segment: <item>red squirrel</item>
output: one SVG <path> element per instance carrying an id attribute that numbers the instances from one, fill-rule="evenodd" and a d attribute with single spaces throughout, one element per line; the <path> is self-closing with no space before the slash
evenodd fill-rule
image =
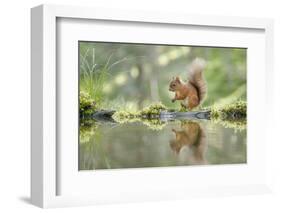
<path id="1" fill-rule="evenodd" d="M 170 81 L 169 89 L 170 91 L 175 92 L 175 96 L 172 100 L 172 102 L 176 102 L 174 101 L 179 100 L 183 101 L 181 103 L 182 107 L 186 108 L 189 110 L 191 110 L 196 107 L 200 105 L 203 101 L 206 95 L 207 91 L 207 83 L 203 75 L 203 71 L 205 67 L 205 62 L 203 59 L 197 58 L 191 63 L 190 69 L 188 73 L 188 80 L 186 83 L 181 81 L 180 77 L 173 78 L 171 82 Z"/>

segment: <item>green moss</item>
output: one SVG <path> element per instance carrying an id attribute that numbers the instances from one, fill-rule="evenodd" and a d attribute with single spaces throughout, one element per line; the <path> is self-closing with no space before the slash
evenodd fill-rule
<path id="1" fill-rule="evenodd" d="M 161 103 L 154 103 L 156 104 L 151 104 L 151 105 L 137 112 L 122 110 L 115 112 L 112 117 L 116 122 L 121 123 L 131 122 L 131 120 L 138 119 L 142 119 L 140 118 L 147 119 L 158 118 L 161 112 L 162 111 L 167 110 L 166 106 L 165 106 Z"/>
<path id="2" fill-rule="evenodd" d="M 211 119 L 218 119 L 220 117 L 220 113 L 219 109 L 218 109 L 215 107 L 214 106 L 211 110 L 211 114 L 210 115 Z"/>
<path id="3" fill-rule="evenodd" d="M 97 109 L 96 102 L 92 99 L 88 93 L 83 91 L 80 91 L 79 98 L 79 106 L 80 116 L 84 117 L 93 114 Z"/>
<path id="4" fill-rule="evenodd" d="M 151 106 L 146 107 L 139 112 L 139 114 L 143 117 L 150 118 L 154 118 L 159 117 L 159 116 L 161 112 L 162 111 L 166 111 L 167 109 L 167 107 L 161 103 L 159 102 L 160 103 L 156 103 L 149 105 Z"/>
<path id="5" fill-rule="evenodd" d="M 126 123 L 138 121 L 140 117 L 140 114 L 137 112 L 131 112 L 123 110 L 119 111 L 118 111 L 113 114 L 112 117 L 117 123 Z"/>
<path id="6" fill-rule="evenodd" d="M 247 115 L 247 103 L 244 101 L 239 101 L 234 103 L 220 107 L 215 106 L 210 109 L 211 113 L 210 117 L 213 122 L 218 123 L 222 125 L 227 128 L 234 128 L 240 130 L 246 129 L 247 123 L 247 119 L 246 121 Z"/>
<path id="7" fill-rule="evenodd" d="M 244 101 L 237 101 L 237 102 L 221 107 L 217 107 L 215 106 L 211 108 L 211 119 L 217 119 L 219 118 L 225 120 L 231 120 L 246 119 L 247 115 L 247 103 Z"/>

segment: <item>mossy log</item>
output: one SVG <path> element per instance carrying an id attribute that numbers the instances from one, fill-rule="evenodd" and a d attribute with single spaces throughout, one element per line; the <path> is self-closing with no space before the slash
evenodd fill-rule
<path id="1" fill-rule="evenodd" d="M 201 119 L 210 120 L 210 115 L 211 111 L 200 111 L 182 112 L 176 112 L 162 111 L 159 116 L 160 119 L 163 120 L 171 120 L 178 119 L 176 120 L 191 119 Z"/>
<path id="2" fill-rule="evenodd" d="M 100 110 L 102 111 L 98 111 L 94 113 L 89 117 L 98 121 L 107 122 L 111 122 L 116 123 L 116 122 L 112 117 L 112 115 L 117 111 L 113 110 Z"/>
<path id="3" fill-rule="evenodd" d="M 176 112 L 162 111 L 158 114 L 159 115 L 155 114 L 153 116 L 150 114 L 147 115 L 143 114 L 142 113 L 141 118 L 150 119 L 158 119 L 164 121 L 174 120 L 197 119 L 204 119 L 209 120 L 210 118 L 210 111 L 204 111 L 184 112 Z M 106 122 L 106 121 L 110 122 L 114 122 L 114 120 L 112 117 L 112 115 L 116 112 L 113 110 L 101 110 L 103 111 L 98 111 L 89 117 L 92 118 L 98 121 L 101 121 Z"/>

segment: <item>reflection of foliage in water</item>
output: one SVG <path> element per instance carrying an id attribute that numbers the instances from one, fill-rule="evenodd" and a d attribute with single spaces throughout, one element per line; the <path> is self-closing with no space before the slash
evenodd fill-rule
<path id="1" fill-rule="evenodd" d="M 80 122 L 80 143 L 84 143 L 88 142 L 91 138 L 92 137 L 98 133 L 97 131 L 98 125 L 93 119 L 81 119 Z"/>
<path id="2" fill-rule="evenodd" d="M 233 128 L 237 130 L 242 130 L 246 129 L 247 122 L 246 117 L 247 119 L 247 103 L 243 101 L 239 101 L 222 107 L 215 107 L 215 106 L 211 108 L 211 120 L 215 122 L 216 123 L 220 124 L 227 128 Z"/>
<path id="3" fill-rule="evenodd" d="M 237 130 L 245 130 L 247 126 L 247 122 L 246 119 L 230 120 L 222 120 L 218 119 L 213 121 L 215 122 L 213 123 L 217 123 L 220 124 L 225 127 L 227 128 L 231 128 Z"/>
<path id="4" fill-rule="evenodd" d="M 91 140 L 85 143 L 80 143 L 79 167 L 81 170 L 129 168 L 172 166 L 211 164 L 219 164 L 242 163 L 246 163 L 246 131 L 242 131 L 236 132 L 232 129 L 228 129 L 209 121 L 175 121 L 173 122 L 167 122 L 167 126 L 159 131 L 153 131 L 138 123 L 128 123 L 120 125 L 117 124 L 113 126 L 111 124 L 98 122 L 97 133 L 92 136 Z M 203 133 L 198 132 L 206 129 L 206 138 Z M 174 154 L 176 150 L 181 150 L 178 155 Z M 176 132 L 183 137 L 176 137 Z M 204 139 L 208 139 L 206 142 Z"/>
<path id="5" fill-rule="evenodd" d="M 237 155 L 228 156 L 229 151 L 225 150 L 221 151 L 224 146 L 229 147 L 229 145 L 220 146 L 222 142 L 217 142 L 219 139 L 212 139 L 213 141 L 209 148 L 208 153 L 213 153 L 205 155 L 206 150 L 205 135 L 202 131 L 198 122 L 187 120 L 180 121 L 180 127 L 178 125 L 179 121 L 170 122 L 165 122 L 158 119 L 147 118 L 154 116 L 146 116 L 138 112 L 133 112 L 119 111 L 114 115 L 119 118 L 122 118 L 119 123 L 123 125 L 115 124 L 113 129 L 108 123 L 101 123 L 91 119 L 80 119 L 80 133 L 79 170 L 97 169 L 101 168 L 105 169 L 114 168 L 120 168 L 124 165 L 133 165 L 131 167 L 138 165 L 139 159 L 142 167 L 148 166 L 146 159 L 145 157 L 142 162 L 139 157 L 143 155 L 142 150 L 146 148 L 141 141 L 155 141 L 151 138 L 154 133 L 154 137 L 160 137 L 159 142 L 171 137 L 169 132 L 173 131 L 176 135 L 176 139 L 169 139 L 169 147 L 179 153 L 180 148 L 187 147 L 178 158 L 182 156 L 186 156 L 184 161 L 187 165 L 204 164 L 209 161 L 211 164 L 226 163 L 245 162 L 245 152 L 243 143 L 234 143 L 243 151 Z M 236 118 L 246 117 L 246 103 L 241 102 L 224 107 L 212 109 L 212 118 L 213 124 L 219 123 L 224 132 L 231 132 L 235 133 L 235 137 L 231 137 L 231 140 L 242 141 L 241 134 L 245 134 L 245 130 L 237 133 L 230 129 L 243 129 L 246 124 L 246 120 Z M 127 154 L 126 152 L 135 152 L 131 150 L 132 146 L 136 146 L 141 149 L 136 157 Z M 165 166 L 181 164 L 178 162 L 173 164 L 164 160 L 162 164 L 158 158 L 159 162 L 154 164 L 149 165 Z M 140 122 L 149 128 L 139 127 L 133 122 Z M 134 134 L 141 136 L 139 139 L 131 139 Z M 224 144 L 228 144 L 229 136 L 226 136 L 222 141 L 228 141 Z M 122 153 L 124 148 L 124 155 L 117 154 L 117 150 Z M 156 133 L 147 130 L 156 130 L 162 133 Z M 138 134 L 139 129 L 146 134 Z M 136 164 L 130 163 L 131 157 Z M 231 127 L 228 131 L 223 127 Z M 166 129 L 169 125 L 175 127 Z M 155 109 L 155 107 L 151 107 L 150 109 Z M 149 146 L 153 144 L 148 142 Z M 147 112 L 148 107 L 146 111 L 149 115 L 149 110 Z M 138 128 L 131 128 L 134 126 Z M 185 150 L 189 150 L 187 153 Z M 154 159 L 152 156 L 150 159 Z"/>
<path id="6" fill-rule="evenodd" d="M 162 130 L 167 124 L 167 122 L 161 121 L 162 120 L 156 118 L 154 119 L 142 118 L 139 116 L 136 117 L 132 115 L 122 111 L 123 112 L 119 112 L 114 116 L 113 114 L 114 120 L 118 123 L 123 124 L 130 123 L 139 122 L 143 124 L 149 128 L 149 129 L 154 130 Z"/>
<path id="7" fill-rule="evenodd" d="M 149 129 L 154 130 L 162 130 L 167 124 L 167 122 L 162 121 L 159 119 L 142 119 L 141 122 L 146 125 Z"/>
<path id="8" fill-rule="evenodd" d="M 102 135 L 99 129 L 99 123 L 92 119 L 81 119 L 80 122 L 80 144 L 79 142 L 80 149 L 80 153 L 84 153 L 85 154 L 79 156 L 80 160 L 79 169 L 83 170 L 89 168 L 93 169 L 95 168 L 97 164 L 101 163 L 101 162 L 107 166 L 107 168 L 111 168 L 110 163 L 105 153 L 104 152 L 103 147 L 101 143 Z"/>

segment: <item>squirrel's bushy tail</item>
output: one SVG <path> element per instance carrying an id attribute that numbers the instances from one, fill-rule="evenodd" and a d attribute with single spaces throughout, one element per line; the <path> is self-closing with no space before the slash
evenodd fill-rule
<path id="1" fill-rule="evenodd" d="M 195 86 L 198 92 L 200 103 L 200 105 L 205 98 L 207 93 L 207 83 L 204 77 L 203 73 L 205 66 L 205 60 L 204 60 L 200 58 L 195 58 L 197 59 L 194 59 L 191 65 L 190 69 L 188 73 L 188 81 L 194 86 Z"/>

